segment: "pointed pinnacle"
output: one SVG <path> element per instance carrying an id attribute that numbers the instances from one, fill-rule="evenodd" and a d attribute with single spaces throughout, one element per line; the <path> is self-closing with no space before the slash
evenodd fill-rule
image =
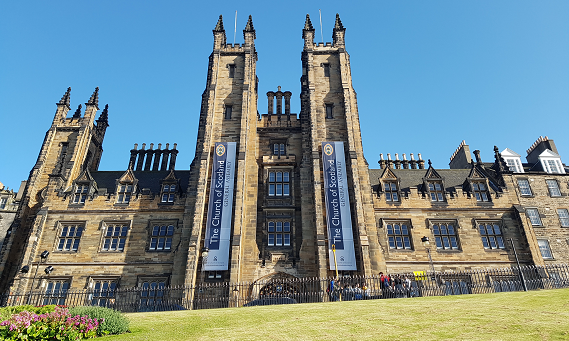
<path id="1" fill-rule="evenodd" d="M 244 31 L 247 32 L 251 32 L 255 31 L 253 24 L 252 17 L 250 14 Z"/>
<path id="2" fill-rule="evenodd" d="M 338 13 L 336 14 L 336 18 L 334 30 L 343 30 L 345 29 L 340 19 L 340 17 Z"/>
<path id="3" fill-rule="evenodd" d="M 97 121 L 100 122 L 107 122 L 108 120 L 108 104 L 106 104 L 105 107 L 102 112 Z"/>
<path id="4" fill-rule="evenodd" d="M 73 118 L 81 118 L 81 110 L 82 106 L 80 103 L 79 105 L 73 116 Z"/>
<path id="5" fill-rule="evenodd" d="M 216 26 L 214 30 L 215 31 L 216 31 L 220 32 L 225 31 L 223 26 L 223 22 L 222 15 L 220 15 Z"/>
<path id="6" fill-rule="evenodd" d="M 70 97 L 71 87 L 68 87 L 67 91 L 66 92 L 61 99 L 57 104 L 64 105 L 66 105 L 69 109 L 70 103 Z"/>
<path id="7" fill-rule="evenodd" d="M 99 89 L 100 88 L 96 87 L 94 92 L 87 103 L 85 104 L 88 105 L 93 105 L 97 107 L 98 109 L 98 93 Z"/>
<path id="8" fill-rule="evenodd" d="M 306 17 L 305 23 L 304 30 L 313 31 L 314 31 L 314 29 L 310 19 L 309 14 L 307 14 Z"/>

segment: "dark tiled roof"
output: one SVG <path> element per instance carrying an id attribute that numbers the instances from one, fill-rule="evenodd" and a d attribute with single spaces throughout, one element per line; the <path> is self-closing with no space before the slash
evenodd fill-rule
<path id="1" fill-rule="evenodd" d="M 404 190 L 410 187 L 421 187 L 423 183 L 423 177 L 427 174 L 427 169 L 391 169 L 400 180 L 401 189 Z M 447 189 L 458 186 L 462 186 L 472 169 L 438 169 L 436 170 L 443 179 L 445 188 Z M 379 178 L 383 173 L 384 169 L 369 169 L 370 181 L 374 190 L 376 190 L 379 183 Z"/>
<path id="2" fill-rule="evenodd" d="M 133 171 L 134 175 L 138 179 L 138 183 L 137 187 L 141 190 L 146 188 L 150 189 L 153 193 L 160 193 L 160 185 L 162 180 L 167 177 L 170 171 Z M 108 193 L 115 193 L 117 181 L 126 171 L 95 171 L 90 173 L 96 182 L 99 189 L 103 188 L 107 188 Z M 180 191 L 186 192 L 189 180 L 190 170 L 182 170 L 180 171 L 176 170 L 175 173 L 176 178 L 179 179 Z"/>

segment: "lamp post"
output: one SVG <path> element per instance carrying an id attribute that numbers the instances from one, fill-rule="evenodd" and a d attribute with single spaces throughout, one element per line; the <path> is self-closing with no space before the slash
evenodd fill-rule
<path id="1" fill-rule="evenodd" d="M 431 270 L 433 273 L 433 277 L 435 273 L 435 270 L 433 262 L 430 251 L 430 246 L 429 239 L 427 236 L 423 236 L 421 239 L 421 241 L 424 247 L 425 247 L 428 254 L 429 261 Z"/>
<path id="2" fill-rule="evenodd" d="M 40 265 L 46 261 L 49 255 L 49 251 L 45 250 L 40 255 L 40 264 L 37 265 L 32 282 L 28 298 L 28 300 L 27 304 L 30 304 L 33 288 L 37 274 Z M 52 266 L 48 266 L 45 270 L 46 274 L 48 274 L 48 275 L 53 271 L 53 267 Z M 21 270 L 23 273 L 27 273 L 27 272 L 29 268 L 25 268 L 28 266 L 24 266 Z"/>

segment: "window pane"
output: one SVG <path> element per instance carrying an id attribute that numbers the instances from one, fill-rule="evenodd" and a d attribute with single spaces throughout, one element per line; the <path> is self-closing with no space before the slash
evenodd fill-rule
<path id="1" fill-rule="evenodd" d="M 392 201 L 391 193 L 389 192 L 387 192 L 386 195 L 386 201 Z"/>
<path id="2" fill-rule="evenodd" d="M 284 183 L 283 186 L 283 195 L 286 196 L 290 195 L 289 190 L 289 185 L 288 183 Z"/>
<path id="3" fill-rule="evenodd" d="M 446 248 L 450 248 L 449 238 L 447 236 L 443 236 L 442 238 L 444 247 Z"/>
<path id="4" fill-rule="evenodd" d="M 282 232 L 282 222 L 277 222 L 276 225 L 276 231 L 278 232 Z"/>
<path id="5" fill-rule="evenodd" d="M 484 249 L 485 248 L 489 248 L 489 244 L 487 238 L 488 237 L 482 237 L 482 241 Z"/>
<path id="6" fill-rule="evenodd" d="M 443 198 L 442 193 L 438 192 L 440 193 L 437 193 L 438 202 L 439 201 L 443 201 Z"/>
<path id="7" fill-rule="evenodd" d="M 486 230 L 484 225 L 479 225 L 479 230 L 481 235 L 485 235 L 486 234 Z"/>
<path id="8" fill-rule="evenodd" d="M 396 193 L 392 193 L 393 201 L 398 201 L 398 194 Z"/>
<path id="9" fill-rule="evenodd" d="M 504 241 L 503 243 L 503 238 L 501 236 L 497 236 L 496 238 L 497 242 L 499 248 L 505 248 Z"/>
<path id="10" fill-rule="evenodd" d="M 283 182 L 289 182 L 289 172 L 283 172 Z"/>
<path id="11" fill-rule="evenodd" d="M 268 246 L 274 246 L 274 234 L 269 234 L 268 237 Z"/>
<path id="12" fill-rule="evenodd" d="M 159 226 L 154 226 L 152 231 L 152 235 L 155 236 L 157 236 L 159 232 Z"/>
<path id="13" fill-rule="evenodd" d="M 439 225 L 435 224 L 434 226 L 433 224 L 433 232 L 436 236 L 437 235 L 440 233 L 439 230 Z"/>
<path id="14" fill-rule="evenodd" d="M 282 184 L 278 183 L 280 184 L 276 184 L 276 195 L 278 196 L 282 196 Z"/>
<path id="15" fill-rule="evenodd" d="M 442 244 L 441 237 L 437 236 L 436 235 L 435 240 L 437 248 L 441 248 L 443 247 Z"/>
<path id="16" fill-rule="evenodd" d="M 157 238 L 151 238 L 150 248 L 151 250 L 155 250 L 156 248 L 157 242 Z"/>
<path id="17" fill-rule="evenodd" d="M 389 236 L 389 242 L 390 248 L 395 248 L 395 238 L 393 236 Z"/>
<path id="18" fill-rule="evenodd" d="M 281 246 L 282 244 L 282 234 L 276 234 L 276 244 L 277 246 Z"/>
<path id="19" fill-rule="evenodd" d="M 269 196 L 274 196 L 275 194 L 275 184 L 269 184 Z"/>
<path id="20" fill-rule="evenodd" d="M 170 225 L 168 226 L 167 235 L 171 236 L 172 234 L 173 236 L 174 231 L 174 227 L 173 225 Z"/>
<path id="21" fill-rule="evenodd" d="M 275 180 L 275 173 L 273 172 L 269 172 L 269 182 L 274 182 Z"/>
<path id="22" fill-rule="evenodd" d="M 76 238 L 74 241 L 72 249 L 73 251 L 77 251 L 80 240 L 79 238 Z"/>
<path id="23" fill-rule="evenodd" d="M 282 172 L 276 172 L 276 182 L 282 182 Z"/>
<path id="24" fill-rule="evenodd" d="M 398 236 L 396 236 L 396 242 L 397 248 L 402 248 L 402 237 Z"/>
<path id="25" fill-rule="evenodd" d="M 290 234 L 284 234 L 284 244 L 285 246 L 289 246 L 290 244 Z"/>
<path id="26" fill-rule="evenodd" d="M 404 243 L 404 247 L 407 249 L 411 249 L 410 241 L 409 237 L 405 236 L 403 238 Z"/>
<path id="27" fill-rule="evenodd" d="M 284 222 L 284 232 L 290 232 L 290 222 Z"/>
<path id="28" fill-rule="evenodd" d="M 397 224 L 392 225 L 394 226 L 394 234 L 399 235 L 401 234 L 401 231 L 400 226 L 401 225 Z"/>
<path id="29" fill-rule="evenodd" d="M 275 226 L 274 222 L 269 222 L 268 225 L 268 232 L 274 232 Z"/>
<path id="30" fill-rule="evenodd" d="M 389 234 L 393 234 L 393 229 L 391 224 L 387 224 L 387 233 Z"/>

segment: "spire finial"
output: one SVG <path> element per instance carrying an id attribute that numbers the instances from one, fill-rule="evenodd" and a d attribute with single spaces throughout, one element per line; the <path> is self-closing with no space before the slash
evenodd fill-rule
<path id="1" fill-rule="evenodd" d="M 91 96 L 89 100 L 86 104 L 87 105 L 93 105 L 97 107 L 98 109 L 98 94 L 99 88 L 97 87 L 96 86 L 95 90 Z"/>
<path id="2" fill-rule="evenodd" d="M 70 106 L 70 97 L 71 87 L 68 87 L 67 91 L 66 92 L 61 99 L 57 104 L 62 105 L 66 105 L 68 108 L 69 110 Z"/>
<path id="3" fill-rule="evenodd" d="M 430 159 L 428 159 L 428 163 L 429 167 L 432 167 L 432 163 Z"/>
<path id="4" fill-rule="evenodd" d="M 314 31 L 314 29 L 310 19 L 309 14 L 306 14 L 306 18 L 305 23 L 304 30 L 310 31 Z"/>
<path id="5" fill-rule="evenodd" d="M 105 107 L 102 112 L 97 121 L 98 122 L 108 122 L 108 104 L 106 104 Z"/>
<path id="6" fill-rule="evenodd" d="M 81 111 L 82 105 L 80 104 L 79 103 L 78 107 L 73 116 L 73 118 L 81 118 Z"/>
<path id="7" fill-rule="evenodd" d="M 215 31 L 220 32 L 224 32 L 223 20 L 222 15 L 220 15 L 216 26 L 214 30 Z"/>
<path id="8" fill-rule="evenodd" d="M 255 30 L 253 25 L 252 16 L 253 15 L 249 15 L 247 23 L 244 31 L 249 32 L 254 32 Z"/>
<path id="9" fill-rule="evenodd" d="M 345 30 L 345 29 L 341 21 L 339 14 L 337 12 L 335 23 L 334 30 Z"/>

